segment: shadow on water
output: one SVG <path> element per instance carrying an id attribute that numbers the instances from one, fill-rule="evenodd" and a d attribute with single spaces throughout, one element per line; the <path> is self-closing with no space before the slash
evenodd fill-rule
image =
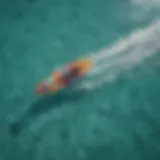
<path id="1" fill-rule="evenodd" d="M 27 128 L 27 126 L 31 120 L 40 116 L 45 113 L 49 112 L 49 111 L 57 108 L 62 106 L 65 103 L 69 103 L 74 102 L 81 99 L 84 95 L 86 93 L 82 92 L 65 92 L 55 95 L 49 95 L 41 98 L 34 102 L 25 113 L 22 117 L 15 122 L 9 126 L 9 131 L 11 135 L 17 137 L 26 126 Z"/>

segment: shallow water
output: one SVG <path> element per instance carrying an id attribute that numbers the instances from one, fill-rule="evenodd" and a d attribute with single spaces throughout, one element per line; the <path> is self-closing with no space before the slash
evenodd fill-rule
<path id="1" fill-rule="evenodd" d="M 0 24 L 0 102 L 0 155 L 2 159 L 7 160 L 13 159 L 54 160 L 104 160 L 108 159 L 113 160 L 122 160 L 126 159 L 135 160 L 148 160 L 153 159 L 158 160 L 160 157 L 160 127 L 159 123 L 160 119 L 159 99 L 160 91 L 160 52 L 159 41 L 160 29 L 154 30 L 149 34 L 147 28 L 154 25 L 153 22 L 159 23 L 160 13 L 159 1 L 142 1 L 138 0 L 125 2 L 98 0 L 79 0 L 75 1 L 45 0 L 23 0 L 14 2 L 6 1 L 1 1 Z M 73 91 L 67 90 L 55 96 L 40 98 L 35 95 L 34 90 L 35 85 L 44 77 L 48 75 L 53 69 L 75 59 L 85 56 L 95 55 L 99 57 L 102 49 L 105 55 L 115 54 L 112 59 L 106 58 L 100 64 L 109 64 L 109 68 L 104 68 L 103 74 L 95 75 L 89 80 L 89 84 L 93 83 L 92 87 L 80 89 Z M 125 39 L 124 43 L 120 43 L 121 48 L 115 51 L 109 47 L 116 48 L 118 42 L 120 42 Z M 130 34 L 137 35 L 129 41 L 128 38 Z M 107 76 L 107 81 L 98 81 L 103 79 Z M 143 34 L 137 31 L 137 29 L 143 30 Z M 119 65 L 113 66 L 118 62 Z M 144 35 L 148 35 L 146 39 Z"/>

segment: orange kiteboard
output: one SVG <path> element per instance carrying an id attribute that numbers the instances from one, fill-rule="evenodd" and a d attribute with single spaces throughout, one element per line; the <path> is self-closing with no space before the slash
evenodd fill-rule
<path id="1" fill-rule="evenodd" d="M 61 81 L 61 79 L 63 75 L 63 68 L 62 71 L 57 71 L 52 74 L 51 75 L 50 77 L 51 81 L 52 82 L 48 83 L 48 90 L 43 93 L 54 93 L 59 91 L 67 87 L 65 86 L 64 85 Z M 67 67 L 72 68 L 72 67 L 76 67 L 78 68 L 80 73 L 79 77 L 76 78 L 78 78 L 85 77 L 92 69 L 93 65 L 92 61 L 85 59 L 81 59 L 83 60 L 79 60 L 72 63 L 67 66 Z"/>

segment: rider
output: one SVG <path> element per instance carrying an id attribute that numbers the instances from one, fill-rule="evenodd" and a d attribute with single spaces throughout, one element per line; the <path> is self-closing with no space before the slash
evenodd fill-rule
<path id="1" fill-rule="evenodd" d="M 70 66 L 66 69 L 68 70 L 63 73 L 61 78 L 60 81 L 66 86 L 70 85 L 75 79 L 76 81 L 76 79 L 80 74 L 79 68 L 73 65 Z"/>
<path id="2" fill-rule="evenodd" d="M 72 84 L 80 74 L 79 68 L 75 66 L 70 66 L 68 67 L 59 74 L 61 75 L 58 75 L 56 79 L 57 79 L 56 81 L 60 84 L 61 84 L 65 87 L 66 87 Z M 39 94 L 43 93 L 43 92 L 48 90 L 50 87 L 50 85 L 53 86 L 51 85 L 53 81 L 51 77 L 48 79 L 47 80 L 47 81 L 40 84 L 38 88 L 36 89 L 36 93 Z M 56 84 L 55 86 L 57 86 Z M 53 84 L 54 86 L 54 83 Z"/>

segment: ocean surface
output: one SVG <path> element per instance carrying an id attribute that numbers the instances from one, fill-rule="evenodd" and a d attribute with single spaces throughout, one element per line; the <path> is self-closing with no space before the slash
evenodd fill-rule
<path id="1" fill-rule="evenodd" d="M 17 0 L 13 1 L 9 0 L 1 0 L 0 3 L 0 159 L 3 160 L 113 160 L 160 160 L 160 0 L 125 0 L 121 1 L 115 0 Z M 72 89 L 65 90 L 58 94 L 44 97 L 38 97 L 35 93 L 35 86 L 44 78 L 56 69 L 80 58 L 86 58 L 92 60 L 94 64 L 93 71 Z"/>

